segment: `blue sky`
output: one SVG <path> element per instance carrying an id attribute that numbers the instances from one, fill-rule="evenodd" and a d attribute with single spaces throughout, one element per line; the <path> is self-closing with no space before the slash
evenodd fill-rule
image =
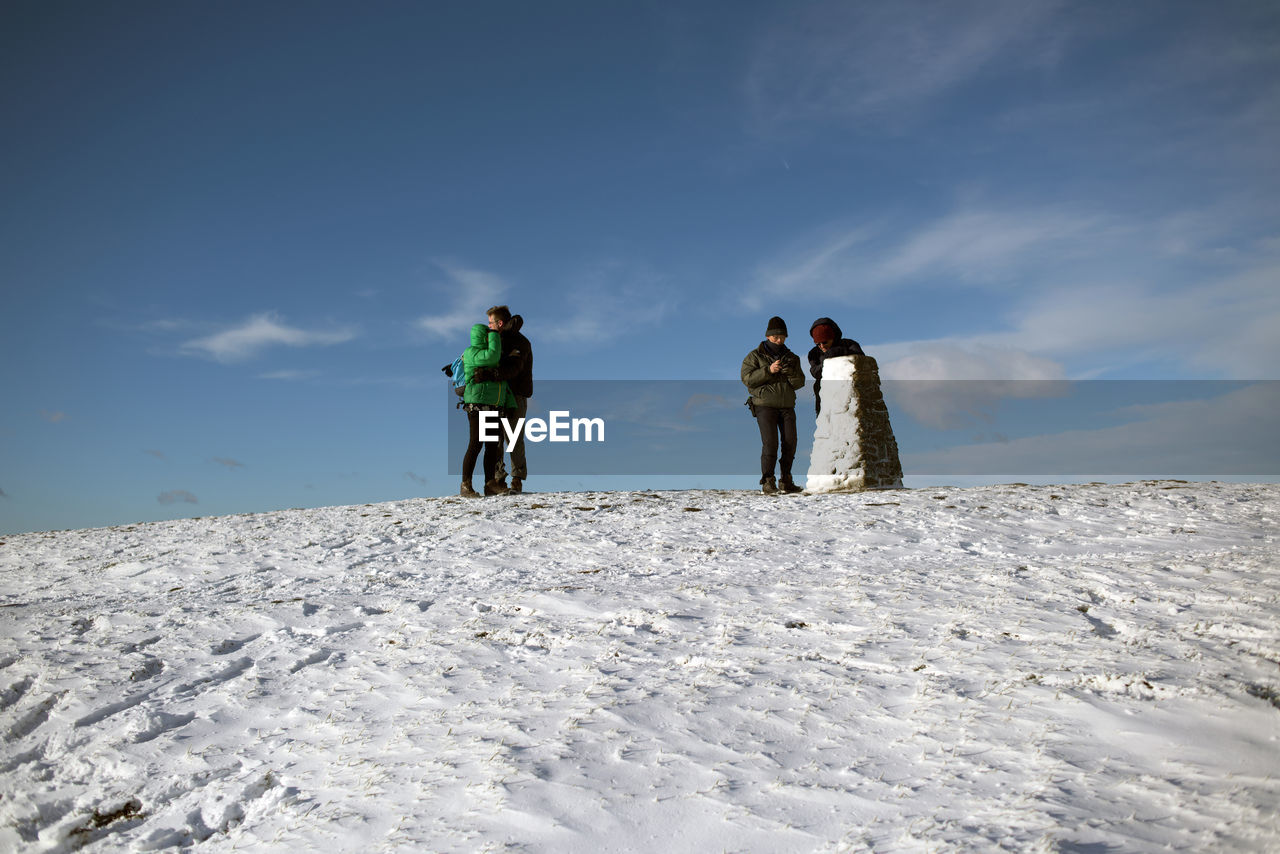
<path id="1" fill-rule="evenodd" d="M 455 493 L 447 468 L 441 365 L 453 359 L 486 306 L 503 301 L 525 317 L 539 379 L 732 379 L 773 313 L 785 317 L 800 352 L 812 319 L 830 314 L 896 379 L 1276 379 L 1280 337 L 1280 6 L 1270 2 L 1005 2 L 735 3 L 8 2 L 0 13 L 0 197 L 0 379 L 0 533 Z"/>

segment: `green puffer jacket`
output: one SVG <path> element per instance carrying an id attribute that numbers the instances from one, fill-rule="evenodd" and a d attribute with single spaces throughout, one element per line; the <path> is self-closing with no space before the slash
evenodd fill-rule
<path id="1" fill-rule="evenodd" d="M 507 382 L 496 380 L 496 369 L 501 359 L 501 340 L 498 333 L 489 329 L 486 325 L 477 323 L 471 329 L 471 344 L 462 354 L 466 383 L 463 398 L 463 403 L 495 406 L 502 408 L 515 408 L 516 402 Z M 480 381 L 474 379 L 474 371 L 481 368 L 489 368 L 494 378 Z"/>
<path id="2" fill-rule="evenodd" d="M 762 342 L 758 348 L 747 354 L 743 361 L 741 369 L 741 380 L 750 392 L 755 405 L 784 409 L 794 408 L 796 401 L 796 390 L 804 387 L 805 379 L 799 357 L 784 347 L 782 357 L 782 370 L 776 374 L 768 371 L 775 358 L 766 351 L 769 342 Z"/>

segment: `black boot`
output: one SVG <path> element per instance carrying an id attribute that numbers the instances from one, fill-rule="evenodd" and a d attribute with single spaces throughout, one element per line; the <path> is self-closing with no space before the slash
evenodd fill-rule
<path id="1" fill-rule="evenodd" d="M 470 481 L 466 480 L 462 481 L 459 493 L 461 497 L 472 498 L 478 498 L 481 496 L 474 489 Z"/>
<path id="2" fill-rule="evenodd" d="M 774 476 L 767 476 L 762 482 L 761 489 L 764 494 L 774 494 L 778 492 L 778 490 Z"/>

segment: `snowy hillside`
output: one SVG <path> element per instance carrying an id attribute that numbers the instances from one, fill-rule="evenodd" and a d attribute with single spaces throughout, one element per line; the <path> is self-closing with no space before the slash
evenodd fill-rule
<path id="1" fill-rule="evenodd" d="M 1277 851 L 1280 841 L 1280 576 L 1277 546 L 1280 485 L 1153 483 L 1117 486 L 993 487 L 774 498 L 743 492 L 529 494 L 487 500 L 433 499 L 0 538 L 0 850 L 633 851 Z"/>

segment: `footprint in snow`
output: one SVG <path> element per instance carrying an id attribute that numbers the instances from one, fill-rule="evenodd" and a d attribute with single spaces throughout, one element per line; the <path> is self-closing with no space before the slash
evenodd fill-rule
<path id="1" fill-rule="evenodd" d="M 16 741 L 25 737 L 33 732 L 49 720 L 51 710 L 59 702 L 61 695 L 54 694 L 47 697 L 40 701 L 36 706 L 20 716 L 8 730 L 6 736 L 9 741 Z"/>
<path id="2" fill-rule="evenodd" d="M 305 668 L 328 660 L 332 656 L 332 651 L 328 650 L 319 650 L 293 664 L 290 669 L 290 673 L 297 673 Z"/>
<path id="3" fill-rule="evenodd" d="M 121 646 L 121 652 L 125 654 L 135 653 L 146 647 L 154 644 L 160 641 L 160 635 L 155 635 L 139 641 L 126 643 Z"/>
<path id="4" fill-rule="evenodd" d="M 142 744 L 153 740 L 168 732 L 181 728 L 195 720 L 195 713 L 190 713 L 175 715 L 162 712 L 157 712 L 148 717 L 142 729 L 133 736 L 132 741 L 136 744 Z"/>
<path id="5" fill-rule="evenodd" d="M 27 676 L 5 689 L 0 689 L 0 711 L 7 709 L 17 703 L 27 692 L 33 683 L 33 677 Z"/>
<path id="6" fill-rule="evenodd" d="M 210 653 L 218 656 L 231 654 L 237 652 L 250 643 L 258 639 L 262 635 L 256 634 L 243 639 L 227 639 L 222 641 L 211 648 Z"/>
<path id="7" fill-rule="evenodd" d="M 130 674 L 130 681 L 138 682 L 153 678 L 162 672 L 164 668 L 163 661 L 158 658 L 152 657 L 148 657 L 144 663 Z"/>

